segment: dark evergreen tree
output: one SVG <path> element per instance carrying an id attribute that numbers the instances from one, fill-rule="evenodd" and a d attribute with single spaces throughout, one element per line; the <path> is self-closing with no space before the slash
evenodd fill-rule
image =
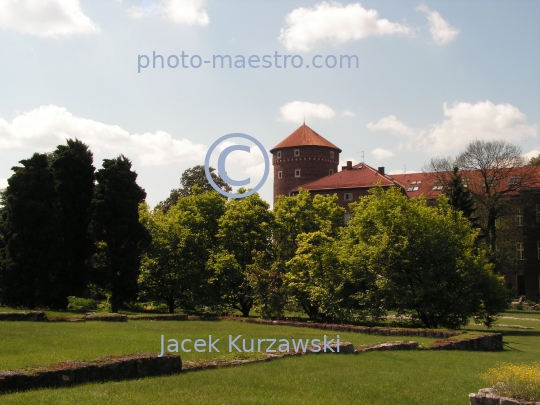
<path id="1" fill-rule="evenodd" d="M 61 279 L 65 293 L 69 295 L 82 296 L 88 283 L 88 260 L 92 253 L 93 243 L 89 233 L 90 218 L 91 214 L 90 208 L 94 190 L 94 175 L 93 156 L 87 145 L 78 140 L 67 139 L 67 145 L 59 145 L 51 156 L 51 168 L 54 179 L 60 213 L 60 223 L 63 239 L 63 262 L 61 274 Z"/>
<path id="2" fill-rule="evenodd" d="M 443 192 L 447 197 L 452 208 L 457 211 L 461 211 L 464 217 L 468 218 L 474 227 L 478 227 L 477 222 L 479 218 L 474 215 L 476 210 L 473 196 L 465 185 L 464 183 L 458 167 L 454 167 L 450 176 L 444 187 Z"/>
<path id="3" fill-rule="evenodd" d="M 141 256 L 143 249 L 149 245 L 151 239 L 148 231 L 139 221 L 138 206 L 145 200 L 146 192 L 136 184 L 137 174 L 131 170 L 131 161 L 122 155 L 114 159 L 104 159 L 103 168 L 97 171 L 96 175 L 97 183 L 92 203 L 93 209 L 93 232 L 95 237 L 97 251 L 94 257 L 94 263 L 93 282 L 103 288 L 111 294 L 110 301 L 113 312 L 117 312 L 124 302 L 136 297 Z"/>
<path id="4" fill-rule="evenodd" d="M 48 155 L 35 153 L 30 159 L 21 160 L 22 167 L 12 167 L 14 173 L 8 181 L 8 186 L 3 195 L 5 205 L 2 210 L 2 229 L 5 243 L 0 268 L 0 298 L 3 304 L 12 306 L 33 308 L 42 307 L 65 308 L 67 304 L 67 298 L 62 290 L 60 281 L 62 262 L 62 238 L 54 179 L 49 167 Z"/>
<path id="5" fill-rule="evenodd" d="M 183 171 L 180 182 L 182 186 L 181 188 L 171 190 L 170 196 L 166 200 L 161 202 L 158 204 L 162 209 L 166 213 L 171 207 L 175 205 L 180 197 L 184 197 L 192 195 L 192 187 L 197 185 L 202 192 L 211 191 L 214 189 L 207 179 L 204 165 L 198 165 Z M 232 192 L 232 188 L 216 173 L 214 168 L 210 166 L 209 170 L 212 178 L 218 187 L 228 192 Z"/>

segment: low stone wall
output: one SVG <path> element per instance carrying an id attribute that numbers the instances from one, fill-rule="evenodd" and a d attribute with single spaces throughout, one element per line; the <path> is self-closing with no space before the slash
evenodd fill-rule
<path id="1" fill-rule="evenodd" d="M 339 352 L 337 350 L 338 344 L 334 343 L 329 345 L 335 352 L 327 351 L 325 352 L 322 350 L 323 344 L 318 345 L 321 349 L 314 351 L 315 347 L 309 347 L 306 351 L 278 353 L 274 354 L 268 353 L 265 357 L 257 359 L 233 360 L 221 359 L 203 363 L 193 364 L 183 364 L 182 368 L 182 372 L 200 371 L 209 369 L 213 369 L 257 363 L 270 361 L 283 358 L 295 356 L 300 356 L 310 354 L 357 354 L 352 343 L 346 342 L 339 342 Z"/>
<path id="2" fill-rule="evenodd" d="M 398 341 L 396 342 L 389 342 L 380 344 L 368 345 L 364 345 L 359 347 L 355 351 L 356 354 L 373 351 L 377 351 L 400 350 L 415 350 L 419 349 L 419 343 L 412 341 Z"/>
<path id="3" fill-rule="evenodd" d="M 479 351 L 503 351 L 503 335 L 500 333 L 493 333 L 489 334 L 467 339 L 455 340 L 449 339 L 441 341 L 436 341 L 428 349 L 435 350 L 456 350 Z"/>
<path id="4" fill-rule="evenodd" d="M 128 318 L 130 320 L 161 320 L 168 321 L 166 320 L 183 321 L 187 321 L 188 319 L 188 315 L 186 314 L 158 314 L 154 315 L 129 315 Z"/>
<path id="5" fill-rule="evenodd" d="M 100 382 L 131 379 L 180 373 L 182 369 L 182 363 L 179 356 L 167 354 L 159 357 L 155 354 L 134 354 L 126 356 L 112 356 L 96 359 L 88 362 L 68 361 L 46 366 L 16 370 L 0 371 L 0 392 L 6 392 L 21 391 L 38 388 L 53 387 L 60 387 L 92 382 Z"/>
<path id="6" fill-rule="evenodd" d="M 44 311 L 31 311 L 29 312 L 0 312 L 0 321 L 47 321 L 46 315 Z"/>
<path id="7" fill-rule="evenodd" d="M 501 397 L 495 394 L 494 389 L 488 388 L 490 389 L 483 389 L 479 390 L 478 395 L 473 393 L 469 394 L 469 401 L 470 405 L 540 405 L 540 402 L 519 400 L 505 397 Z"/>
<path id="8" fill-rule="evenodd" d="M 83 319 L 87 321 L 97 321 L 118 322 L 127 322 L 128 318 L 127 315 L 123 314 L 105 314 L 94 313 L 90 314 L 86 314 L 86 315 Z"/>
<path id="9" fill-rule="evenodd" d="M 459 331 L 443 330 L 415 329 L 406 329 L 375 327 L 367 327 L 351 325 L 332 324 L 305 322 L 274 320 L 264 320 L 252 318 L 230 317 L 216 317 L 217 320 L 227 320 L 270 325 L 275 325 L 301 327 L 338 331 L 357 333 L 372 334 L 386 336 L 415 336 L 433 338 L 447 338 L 459 335 Z M 190 318 L 194 320 L 212 320 L 207 318 Z"/>

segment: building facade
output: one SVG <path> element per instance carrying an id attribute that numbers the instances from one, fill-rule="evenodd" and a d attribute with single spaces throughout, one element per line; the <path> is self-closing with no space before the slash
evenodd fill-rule
<path id="1" fill-rule="evenodd" d="M 304 124 L 272 149 L 274 172 L 274 204 L 278 195 L 291 196 L 297 194 L 300 188 L 309 191 L 311 195 L 337 195 L 339 205 L 347 211 L 344 220 L 351 219 L 349 204 L 368 194 L 369 190 L 377 183 L 384 189 L 391 187 L 399 187 L 408 198 L 414 198 L 422 195 L 433 202 L 442 191 L 444 182 L 434 173 L 385 174 L 385 167 L 374 168 L 364 163 L 353 165 L 350 161 L 338 171 L 340 149 Z M 516 296 L 524 296 L 536 302 L 540 299 L 540 167 L 531 168 L 534 178 L 528 187 L 516 187 L 504 197 L 507 202 L 502 216 L 498 219 L 497 229 L 498 234 L 496 252 L 501 258 L 499 272 L 504 275 L 506 283 L 513 288 Z M 464 186 L 482 188 L 484 180 L 475 171 L 464 174 Z M 505 181 L 512 182 L 516 176 L 511 176 Z"/>

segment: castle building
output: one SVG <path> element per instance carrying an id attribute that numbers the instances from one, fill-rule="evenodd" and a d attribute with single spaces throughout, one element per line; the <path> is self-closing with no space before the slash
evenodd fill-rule
<path id="1" fill-rule="evenodd" d="M 329 175 L 337 173 L 338 169 L 340 149 L 336 146 L 315 132 L 304 123 L 304 124 L 281 142 L 269 151 L 273 154 L 274 178 L 274 204 L 278 195 L 290 195 L 291 190 L 296 189 L 298 186 L 315 181 Z"/>
<path id="2" fill-rule="evenodd" d="M 384 190 L 390 187 L 399 187 L 408 198 L 424 196 L 429 201 L 434 201 L 443 189 L 443 184 L 435 173 L 386 174 L 384 167 L 374 168 L 364 163 L 353 165 L 350 161 L 338 171 L 340 149 L 304 124 L 272 149 L 274 172 L 274 204 L 279 195 L 290 196 L 296 195 L 300 188 L 309 191 L 312 196 L 319 195 L 328 196 L 336 194 L 338 198 L 338 204 L 346 210 L 344 221 L 350 220 L 349 204 L 368 194 L 369 190 L 378 182 Z M 518 188 L 504 197 L 509 199 L 510 215 L 500 219 L 498 227 L 503 233 L 499 236 L 500 246 L 496 249 L 510 258 L 499 271 L 504 274 L 506 283 L 512 286 L 518 297 L 524 295 L 529 299 L 537 301 L 540 297 L 540 167 L 528 168 L 533 171 L 534 181 L 526 188 Z M 464 179 L 464 187 L 483 188 L 483 180 L 477 173 L 473 171 L 467 173 Z M 513 182 L 516 175 L 504 181 Z"/>

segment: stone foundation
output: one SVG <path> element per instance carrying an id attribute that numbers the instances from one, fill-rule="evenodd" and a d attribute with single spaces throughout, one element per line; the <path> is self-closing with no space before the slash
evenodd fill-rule
<path id="1" fill-rule="evenodd" d="M 478 395 L 473 393 L 469 394 L 469 401 L 470 405 L 540 405 L 540 402 L 519 400 L 505 397 L 501 397 L 496 394 L 492 388 L 478 390 Z"/>
<path id="2" fill-rule="evenodd" d="M 186 314 L 158 314 L 154 315 L 129 315 L 128 318 L 130 320 L 161 320 L 165 321 L 169 320 L 182 321 L 187 321 L 188 319 L 188 315 Z"/>
<path id="3" fill-rule="evenodd" d="M 32 311 L 30 312 L 0 312 L 0 321 L 47 321 L 46 315 L 44 311 Z"/>
<path id="4" fill-rule="evenodd" d="M 61 387 L 92 382 L 100 382 L 131 379 L 180 373 L 182 369 L 182 363 L 179 356 L 167 355 L 160 357 L 154 354 L 133 354 L 125 356 L 110 356 L 93 360 L 88 362 L 76 361 L 68 361 L 46 366 L 16 370 L 0 371 L 0 392 L 6 392 L 23 391 L 37 388 L 54 387 Z"/>

